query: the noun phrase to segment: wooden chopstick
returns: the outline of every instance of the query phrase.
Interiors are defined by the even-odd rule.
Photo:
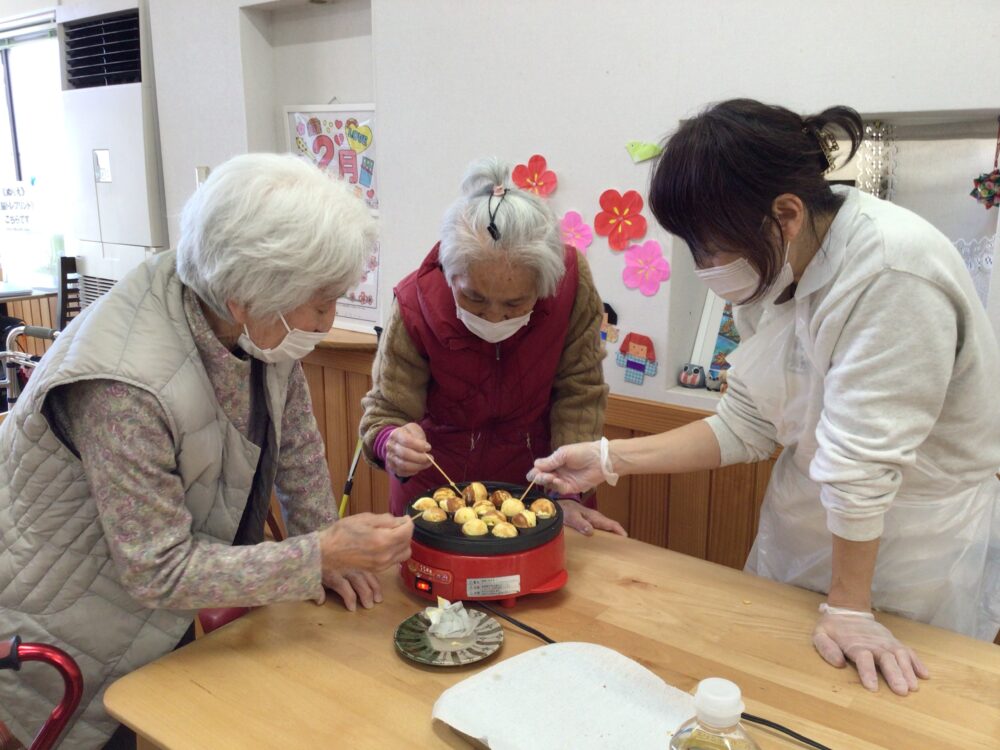
[[[532,481],[525,490],[519,500],[523,503],[524,499],[527,495],[530,490],[534,485],[536,480],[532,480]]]
[[[435,461],[429,452],[428,454],[425,454],[432,464],[442,475],[446,480],[451,487],[456,490],[456,491],[461,498],[462,492],[452,480],[448,476],[444,471]]]

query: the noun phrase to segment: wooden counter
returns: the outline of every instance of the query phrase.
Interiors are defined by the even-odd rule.
[[[598,490],[598,509],[621,523],[637,539],[741,569],[756,533],[760,505],[774,462],[768,461],[688,474],[623,477],[616,487],[602,485]],[[376,345],[376,336],[334,329],[323,344],[306,358],[303,363],[336,495],[341,493],[357,438],[362,411],[361,400],[371,386],[371,371]],[[609,399],[604,432],[611,439],[647,435],[683,425],[706,416],[704,411],[613,394]],[[385,473],[362,462],[358,466],[350,502],[350,512],[388,512],[388,481]]]
[[[344,329],[332,328],[327,336],[316,348],[322,351],[362,351],[374,353],[377,347],[377,338],[375,334],[363,333]]]
[[[1000,649],[950,632],[888,616],[879,618],[919,653],[933,674],[917,693],[901,699],[882,684],[878,694],[863,690],[853,669],[837,670],[824,664],[809,642],[820,596],[646,544],[601,534],[589,540],[569,531],[567,535],[569,582],[562,591],[521,601],[511,613],[557,641],[586,640],[616,649],[683,690],[690,690],[705,676],[723,676],[741,686],[748,711],[781,723],[837,750],[1000,748]],[[105,703],[111,714],[163,748],[461,748],[470,746],[447,726],[431,720],[431,707],[443,690],[482,668],[478,665],[453,669],[421,667],[396,655],[391,637],[398,623],[427,604],[403,591],[395,575],[382,576],[386,602],[369,611],[348,613],[337,603],[280,605],[259,609],[206,637],[119,680],[106,692]],[[496,658],[503,659],[542,644],[504,622],[505,642]],[[765,729],[750,725],[763,750],[802,747]]]

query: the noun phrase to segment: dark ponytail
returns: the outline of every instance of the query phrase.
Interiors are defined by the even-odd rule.
[[[803,125],[820,144],[824,138],[824,131],[835,136],[834,128],[847,135],[851,145],[849,153],[843,164],[848,163],[855,155],[863,140],[863,121],[859,115],[854,109],[844,106],[834,106],[814,115],[802,117]],[[822,170],[826,170],[828,166],[827,158],[820,152]]]
[[[823,175],[830,165],[824,147],[828,135],[845,134],[852,144],[845,163],[855,155],[863,139],[863,121],[856,111],[846,106],[835,106],[805,118],[785,108],[747,99],[736,99],[714,105],[696,117],[683,123],[667,143],[653,170],[649,196],[650,207],[659,224],[688,243],[697,265],[706,265],[709,258],[720,251],[738,253],[759,271],[763,280],[753,298],[761,296],[781,271],[783,252],[772,240],[772,229],[776,223],[771,213],[774,198],[787,192],[798,196],[814,218],[836,212],[844,198],[833,192]]]

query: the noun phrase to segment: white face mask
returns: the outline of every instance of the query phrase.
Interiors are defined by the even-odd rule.
[[[525,315],[493,323],[477,316],[456,304],[457,317],[465,325],[468,330],[478,337],[490,343],[498,343],[509,338],[528,323],[531,315],[531,310]]]
[[[742,258],[722,266],[704,269],[695,269],[695,274],[714,292],[720,297],[737,305],[744,304],[753,294],[760,283],[760,274],[749,263],[746,259]],[[790,246],[788,242],[785,251],[785,260],[778,276],[763,299],[771,299],[771,292],[778,293],[787,288],[794,280],[793,270],[787,259]]]
[[[326,331],[310,332],[290,328],[283,315],[279,315],[287,333],[281,342],[275,347],[267,349],[262,349],[252,342],[248,330],[244,325],[244,332],[238,337],[238,343],[241,348],[253,357],[266,363],[288,362],[301,359],[308,355],[327,335]]]

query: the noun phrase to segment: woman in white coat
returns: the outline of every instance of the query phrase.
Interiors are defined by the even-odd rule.
[[[683,125],[669,141],[653,175],[649,202],[659,224],[688,243],[703,283],[733,304],[742,342],[730,359],[729,388],[712,417],[657,436],[565,446],[537,464],[529,477],[563,492],[576,492],[624,474],[685,472],[765,459],[782,447],[762,508],[758,534],[746,565],[747,571],[828,594],[812,637],[819,654],[834,667],[853,662],[866,689],[877,690],[879,670],[893,691],[905,695],[929,674],[917,655],[875,619],[872,609],[888,611],[984,639],[993,639],[1000,622],[1000,484],[994,476],[1000,461],[1000,404],[991,391],[1000,365],[996,339],[959,255],[946,237],[914,213],[851,188],[833,187],[822,176],[835,163],[835,127],[848,135],[852,157],[861,141],[862,122],[854,110],[838,106],[810,118],[748,99],[719,103]]]

